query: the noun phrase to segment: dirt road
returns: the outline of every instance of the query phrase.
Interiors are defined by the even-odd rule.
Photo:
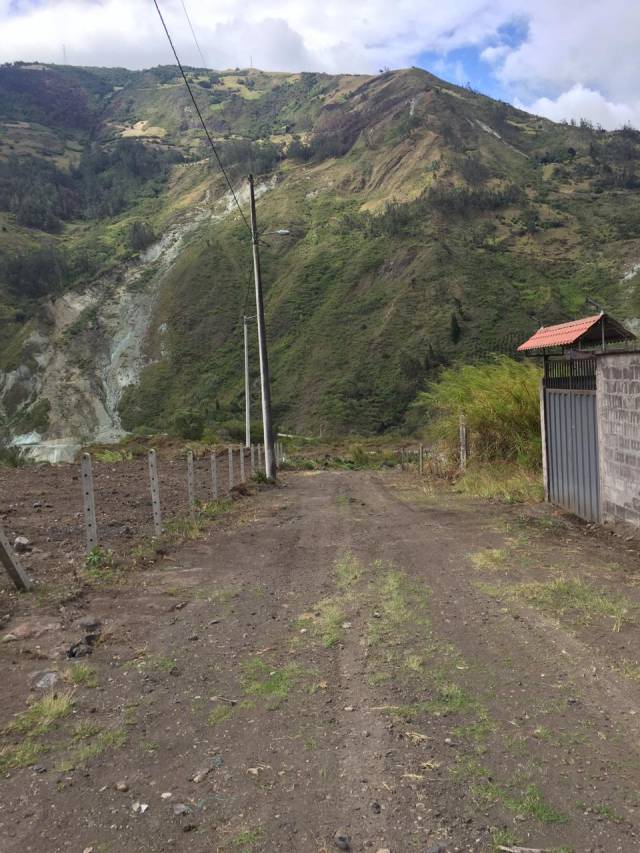
[[[155,570],[137,573],[116,587],[98,587],[54,610],[49,602],[29,619],[45,631],[0,645],[0,670],[5,687],[0,703],[0,849],[5,853],[180,851],[317,851],[339,849],[333,834],[348,836],[352,851],[488,851],[516,845],[560,851],[632,851],[640,849],[637,822],[640,793],[640,645],[636,623],[638,556],[630,544],[589,533],[546,508],[497,507],[427,490],[409,475],[369,472],[285,474],[283,486],[245,499],[205,539],[180,549]],[[92,655],[67,662],[58,653],[88,630],[91,622],[102,622]],[[51,694],[29,689],[48,671],[58,679]]]

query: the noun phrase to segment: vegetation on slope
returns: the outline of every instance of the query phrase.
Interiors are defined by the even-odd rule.
[[[610,134],[589,125],[557,125],[440,80],[418,69],[361,77],[189,69],[196,93],[236,187],[248,171],[278,178],[257,205],[263,231],[288,227],[291,237],[264,237],[263,262],[277,423],[291,431],[378,433],[402,423],[412,401],[446,366],[493,352],[509,352],[541,323],[566,320],[582,311],[588,294],[625,319],[640,316],[640,289],[632,269],[640,260],[639,134],[629,128]],[[45,297],[94,283],[104,289],[105,273],[123,271],[133,257],[196,204],[210,208],[225,190],[214,167],[199,162],[207,153],[175,68],[163,67],[144,72],[3,66],[0,73],[0,369],[17,366],[27,326],[46,334]],[[249,304],[250,249],[242,223],[234,215],[201,225],[161,283],[145,349],[148,366],[119,403],[125,427],[168,428],[177,411],[187,411],[209,428],[240,416],[243,402],[241,316]],[[15,184],[14,155],[29,175]],[[40,97],[37,80],[54,93],[49,101]],[[25,404],[5,404],[11,419]],[[70,348],[84,337],[68,335]],[[88,343],[83,358],[92,370]]]

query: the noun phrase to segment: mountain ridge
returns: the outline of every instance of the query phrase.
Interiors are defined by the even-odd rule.
[[[187,69],[195,92],[236,191],[246,194],[246,173],[260,175],[259,221],[266,232],[288,227],[291,237],[264,237],[263,262],[276,417],[285,430],[377,432],[403,424],[414,396],[444,363],[478,356],[529,334],[539,323],[567,319],[581,311],[589,294],[634,325],[640,315],[637,265],[640,261],[640,134],[630,128],[610,133],[588,125],[559,125],[443,81],[417,68],[371,76],[267,73],[252,69],[223,72]],[[246,306],[251,269],[248,239],[220,175],[211,163],[184,87],[171,65],[141,72],[2,66],[0,70],[0,408],[6,440],[19,435],[73,444],[91,437],[115,437],[127,428],[167,429],[185,411],[211,431],[233,430],[243,411],[242,352],[238,321]]]

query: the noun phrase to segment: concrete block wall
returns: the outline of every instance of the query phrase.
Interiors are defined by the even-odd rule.
[[[634,353],[612,353],[600,355],[597,361],[597,398],[602,522],[622,522],[640,527],[640,352]]]

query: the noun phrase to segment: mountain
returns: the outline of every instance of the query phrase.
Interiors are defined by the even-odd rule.
[[[246,174],[255,172],[276,422],[285,431],[377,433],[402,423],[418,390],[444,363],[511,349],[540,325],[580,315],[588,295],[632,325],[640,325],[640,134],[631,128],[609,133],[582,121],[579,126],[551,123],[415,68],[370,76],[267,73],[252,69],[217,72],[191,68],[187,74],[243,211],[248,216]],[[92,438],[109,439],[134,429],[237,430],[243,407],[241,314],[252,312],[250,235],[208,147],[178,69],[167,66],[140,72],[19,63],[0,67],[0,428],[6,436],[41,442],[40,454],[55,456],[55,447]],[[252,339],[255,409],[258,398],[256,346]]]

